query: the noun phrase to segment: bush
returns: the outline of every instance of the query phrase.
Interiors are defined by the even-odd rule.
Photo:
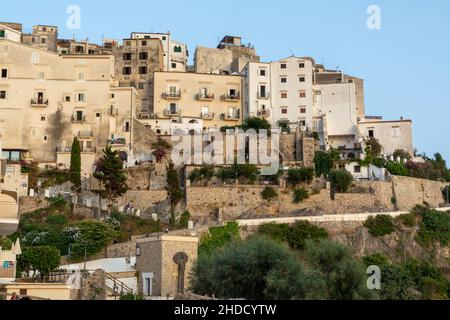
[[[19,256],[17,270],[24,272],[32,271],[34,272],[38,272],[42,281],[51,272],[58,268],[60,260],[60,254],[59,250],[53,247],[49,246],[37,246],[35,247],[24,247],[21,255]]]
[[[270,200],[277,197],[278,195],[274,188],[270,187],[266,187],[261,193],[262,198],[266,200]]]
[[[314,176],[314,169],[310,168],[292,168],[288,170],[288,176],[287,180],[290,185],[296,186],[301,183],[309,183],[313,180]]]
[[[408,176],[409,174],[408,169],[401,163],[393,161],[387,161],[385,165],[385,167],[388,171],[389,173],[393,175],[404,176]]]
[[[374,217],[373,216],[369,217],[365,222],[364,225],[374,237],[382,237],[386,235],[388,235],[395,231],[394,219],[390,216],[386,215],[378,215]]]
[[[401,149],[398,149],[394,151],[393,156],[396,161],[399,157],[402,161],[405,160],[409,160],[411,159],[411,155],[406,151]]]
[[[363,257],[363,259],[362,259],[364,263],[367,267],[372,266],[378,266],[380,267],[385,265],[389,265],[389,261],[385,256],[380,253],[374,253],[374,254],[367,256]]]
[[[120,297],[120,300],[128,301],[135,300],[140,300],[140,301],[144,300],[144,297],[139,295],[129,294],[125,294]]]
[[[309,193],[306,189],[302,188],[298,188],[294,190],[294,203],[298,203],[302,202],[307,199],[309,198]]]
[[[190,217],[190,213],[189,211],[185,211],[180,217],[179,224],[180,227],[186,229],[188,228],[189,224]]]
[[[326,230],[313,225],[306,221],[299,221],[294,224],[290,226],[286,224],[265,224],[261,225],[258,229],[258,233],[269,237],[277,241],[287,242],[292,249],[296,249],[303,250],[307,240],[315,240],[327,238],[328,234]]]
[[[209,255],[233,241],[240,239],[239,232],[239,225],[235,222],[228,222],[225,226],[219,227],[214,227],[210,228],[208,233],[202,236],[198,249],[199,255]]]
[[[421,218],[420,229],[417,238],[422,244],[429,245],[436,241],[440,243],[443,247],[449,245],[450,241],[450,212],[441,212],[431,209],[423,208],[420,210],[416,209],[416,210]]]
[[[332,190],[342,193],[346,193],[349,189],[353,180],[352,176],[348,171],[344,170],[333,170],[330,172],[330,176],[331,186]]]
[[[326,152],[324,151],[317,151],[315,154],[314,160],[315,164],[315,173],[317,177],[319,177],[323,174],[326,179],[329,175],[334,166],[334,162],[338,160],[339,158],[339,153],[337,153],[335,149],[331,149],[331,150]]]
[[[416,216],[413,214],[404,214],[399,216],[394,220],[399,221],[404,225],[404,226],[412,228],[413,227],[416,225]]]

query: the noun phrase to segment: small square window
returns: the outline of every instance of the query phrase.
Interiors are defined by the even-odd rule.
[[[305,91],[301,91],[299,94],[299,97],[302,98],[306,98],[306,92]]]
[[[123,60],[128,61],[132,59],[132,53],[123,53]]]
[[[287,68],[287,64],[286,63],[282,63],[281,65],[280,63],[280,68],[282,69],[286,69]]]
[[[354,166],[354,172],[357,173],[361,173],[361,166]]]
[[[46,121],[46,117],[45,116],[41,116],[41,121]]]
[[[140,52],[139,55],[139,59],[142,60],[147,60],[148,58],[148,53],[146,52]]]
[[[299,79],[300,82],[305,82],[306,80],[307,79],[303,76],[300,76]]]
[[[144,75],[142,74],[147,74],[147,67],[145,66],[140,66],[139,69],[139,74]]]
[[[8,76],[8,70],[6,69],[1,69],[1,78],[7,78]]]
[[[260,76],[266,76],[266,70],[262,69],[260,69]]]
[[[162,40],[166,40],[168,38],[166,36],[162,36]]]
[[[285,108],[281,109],[281,111],[282,114],[287,114],[288,112],[289,111]]]
[[[177,69],[177,64],[176,63],[172,63],[171,66],[171,67],[175,69],[176,67]]]
[[[6,99],[6,91],[0,91],[0,99]]]
[[[148,45],[147,44],[147,41],[143,40],[145,41],[142,41],[141,45],[144,46]]]
[[[131,75],[132,70],[131,67],[124,67],[123,70],[123,75]]]
[[[4,38],[5,36],[5,30],[0,30],[0,38]]]
[[[71,98],[70,96],[65,96],[64,99],[65,102],[70,102]]]
[[[139,83],[138,85],[138,89],[142,90],[145,89],[145,83],[141,82],[143,83]]]
[[[299,63],[299,68],[305,68],[305,63]]]
[[[281,83],[287,83],[287,78],[286,77],[282,77],[281,79]]]
[[[41,44],[46,44],[46,38],[41,38]]]
[[[96,113],[96,118],[100,118],[101,117],[101,113]]]
[[[369,138],[374,138],[374,131],[375,130],[371,129],[369,131],[368,129],[368,134]]]
[[[307,110],[306,107],[300,107],[300,113],[305,114]]]
[[[281,98],[284,99],[286,99],[288,96],[287,92],[282,92],[281,94]]]

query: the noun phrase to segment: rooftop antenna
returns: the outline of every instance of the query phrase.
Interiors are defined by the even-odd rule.
[[[291,55],[291,57],[294,57],[295,56],[293,51],[294,50],[290,49]]]

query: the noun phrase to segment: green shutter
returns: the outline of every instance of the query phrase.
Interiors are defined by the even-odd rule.
[[[0,30],[0,38],[4,38],[5,36],[5,30]]]

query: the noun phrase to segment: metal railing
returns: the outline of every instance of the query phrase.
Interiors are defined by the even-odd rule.
[[[240,94],[238,93],[234,93],[236,94],[226,94],[222,96],[223,100],[228,101],[236,101],[240,100]]]
[[[177,109],[174,110],[170,109],[166,109],[165,111],[165,115],[168,116],[177,116],[181,114],[181,110],[177,108]]]
[[[260,117],[265,117],[270,116],[270,110],[261,110],[257,112],[257,116]]]
[[[49,100],[48,99],[40,98],[34,98],[32,99],[31,100],[31,105],[34,106],[48,106],[49,102]]]
[[[82,123],[86,122],[86,116],[80,116],[82,117],[74,115],[73,115],[71,120],[73,124],[74,123]]]
[[[202,119],[214,119],[215,115],[215,113],[201,113],[201,115],[200,115]]]
[[[199,93],[197,96],[197,100],[204,101],[208,101],[213,100],[215,99],[215,95],[211,93]]]
[[[270,97],[270,93],[267,92],[265,93],[258,92],[257,95],[258,99],[269,99]]]
[[[180,90],[176,92],[165,92],[162,94],[162,98],[167,99],[180,99],[181,97],[181,92]]]

